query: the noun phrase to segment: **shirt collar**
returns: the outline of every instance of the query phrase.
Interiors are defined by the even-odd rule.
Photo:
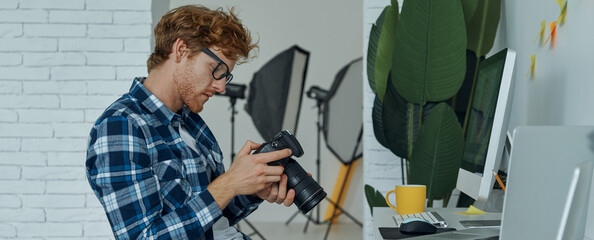
[[[143,83],[146,79],[146,77],[136,77],[134,80],[129,92],[135,98],[151,113],[164,125],[168,125],[174,119],[173,124],[179,126],[180,119],[179,115],[171,111],[168,107],[143,85]]]
[[[180,112],[182,120],[186,128],[191,135],[195,138],[198,143],[211,150],[209,158],[217,162],[222,162],[222,153],[219,146],[217,141],[213,133],[199,114],[193,112],[185,106],[184,106]]]
[[[216,139],[210,129],[201,117],[196,113],[191,112],[185,105],[179,112],[181,114],[177,114],[173,112],[162,102],[143,85],[143,83],[146,79],[146,77],[136,77],[130,89],[130,95],[137,99],[161,124],[166,125],[171,123],[174,128],[179,128],[182,118],[189,133],[196,139],[199,144],[204,146],[210,153],[207,157],[210,161],[214,161],[221,163],[223,158],[220,148]]]

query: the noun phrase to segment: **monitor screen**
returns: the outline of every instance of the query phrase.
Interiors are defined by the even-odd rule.
[[[457,181],[457,189],[476,200],[486,200],[495,182],[493,171],[498,172],[504,149],[513,92],[513,71],[516,53],[508,48],[503,50],[484,60],[480,63],[477,80],[465,136],[465,142],[464,153]]]

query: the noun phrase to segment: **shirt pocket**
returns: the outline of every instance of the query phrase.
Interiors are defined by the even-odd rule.
[[[171,181],[177,179],[186,179],[186,173],[184,164],[180,161],[176,159],[170,159],[172,160],[158,161],[153,168],[154,173],[157,177],[160,182],[164,182]]]
[[[190,200],[192,193],[191,187],[186,177],[185,165],[179,160],[173,159],[157,162],[153,168],[154,173],[158,180],[160,189],[159,189],[161,197],[163,201],[163,210],[162,214],[166,214],[180,207],[188,201]]]

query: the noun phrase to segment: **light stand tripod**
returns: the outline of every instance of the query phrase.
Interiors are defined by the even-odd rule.
[[[317,225],[322,224],[329,224],[324,239],[327,239],[328,234],[331,227],[334,219],[339,214],[343,213],[352,220],[360,226],[363,224],[360,222],[342,208],[338,203],[342,197],[344,189],[345,184],[347,179],[345,178],[338,198],[336,202],[333,201],[328,197],[325,198],[330,204],[334,206],[334,210],[333,215],[329,221],[321,221],[320,216],[320,205],[316,206],[316,218],[313,217],[313,210],[308,216],[304,215],[307,219],[303,232],[307,232],[307,229],[310,222]],[[320,173],[321,169],[320,165],[321,161],[320,160],[321,140],[322,124],[321,120],[323,112],[322,107],[325,97],[318,97],[310,96],[312,91],[308,91],[308,96],[316,99],[316,105],[318,109],[317,132],[317,146],[316,161],[317,175],[316,175],[318,183],[320,183],[321,179]],[[285,223],[285,225],[288,225],[300,211],[296,211]],[[351,169],[352,165],[349,165],[347,177]],[[336,213],[337,208],[341,212]],[[315,91],[316,89],[311,88]]]
[[[338,196],[337,203],[333,203],[334,207],[333,213],[331,219],[330,217],[329,223],[324,239],[327,239],[330,230],[333,224],[335,218],[340,214],[344,214],[347,216],[361,227],[362,227],[362,223],[357,220],[347,212],[341,208],[336,204],[340,202],[343,195],[348,177],[353,166],[353,162],[357,160],[356,159],[351,162],[347,164],[348,166],[344,181],[342,185],[341,184],[341,189]],[[362,127],[360,131],[358,137],[357,144],[354,149],[353,156],[352,158],[355,158],[357,153],[356,152],[361,140],[362,134]],[[340,208],[340,212],[336,213],[338,208]]]
[[[318,109],[317,136],[317,150],[316,157],[317,155],[316,163],[317,173],[316,178],[318,183],[322,182],[321,181],[320,174],[320,147],[321,127],[321,123],[320,119],[322,114],[322,106],[323,100],[318,99],[316,105]],[[313,218],[313,210],[308,216],[304,215],[307,219],[307,221],[303,231],[305,233],[307,230],[309,223],[312,222],[315,224],[324,224],[326,223],[320,220],[320,207],[319,205],[315,207],[316,217],[317,218]],[[296,215],[300,213],[300,211],[296,211],[285,223],[285,225],[288,225]]]
[[[244,98],[244,94],[246,86],[237,84],[227,83],[226,89],[225,93],[216,95],[224,95],[230,98],[231,119],[230,117],[231,125],[231,163],[234,161],[236,154],[234,150],[235,120],[235,116],[238,112],[235,109],[235,105],[238,98]],[[254,232],[247,235],[251,236],[255,234],[259,236],[263,240],[265,240],[264,236],[255,228],[255,226],[246,219],[242,219]],[[239,228],[239,223],[237,223],[237,227]]]

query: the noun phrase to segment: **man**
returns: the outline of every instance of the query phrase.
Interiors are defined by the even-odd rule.
[[[155,28],[156,47],[147,62],[149,75],[145,78],[135,78],[130,91],[108,107],[96,122],[90,134],[86,165],[88,181],[105,210],[116,239],[250,239],[232,226],[256,209],[263,200],[291,206],[296,192],[286,189],[287,178],[281,166],[269,166],[265,163],[291,156],[291,151],[287,149],[273,152],[249,155],[261,145],[247,141],[226,173],[222,161],[222,154],[217,142],[209,128],[198,114],[215,92],[224,92],[226,83],[234,77],[231,73],[237,61],[247,59],[251,50],[258,46],[252,44],[250,34],[233,12],[225,13],[222,9],[212,10],[197,6],[182,6],[165,14]]]

